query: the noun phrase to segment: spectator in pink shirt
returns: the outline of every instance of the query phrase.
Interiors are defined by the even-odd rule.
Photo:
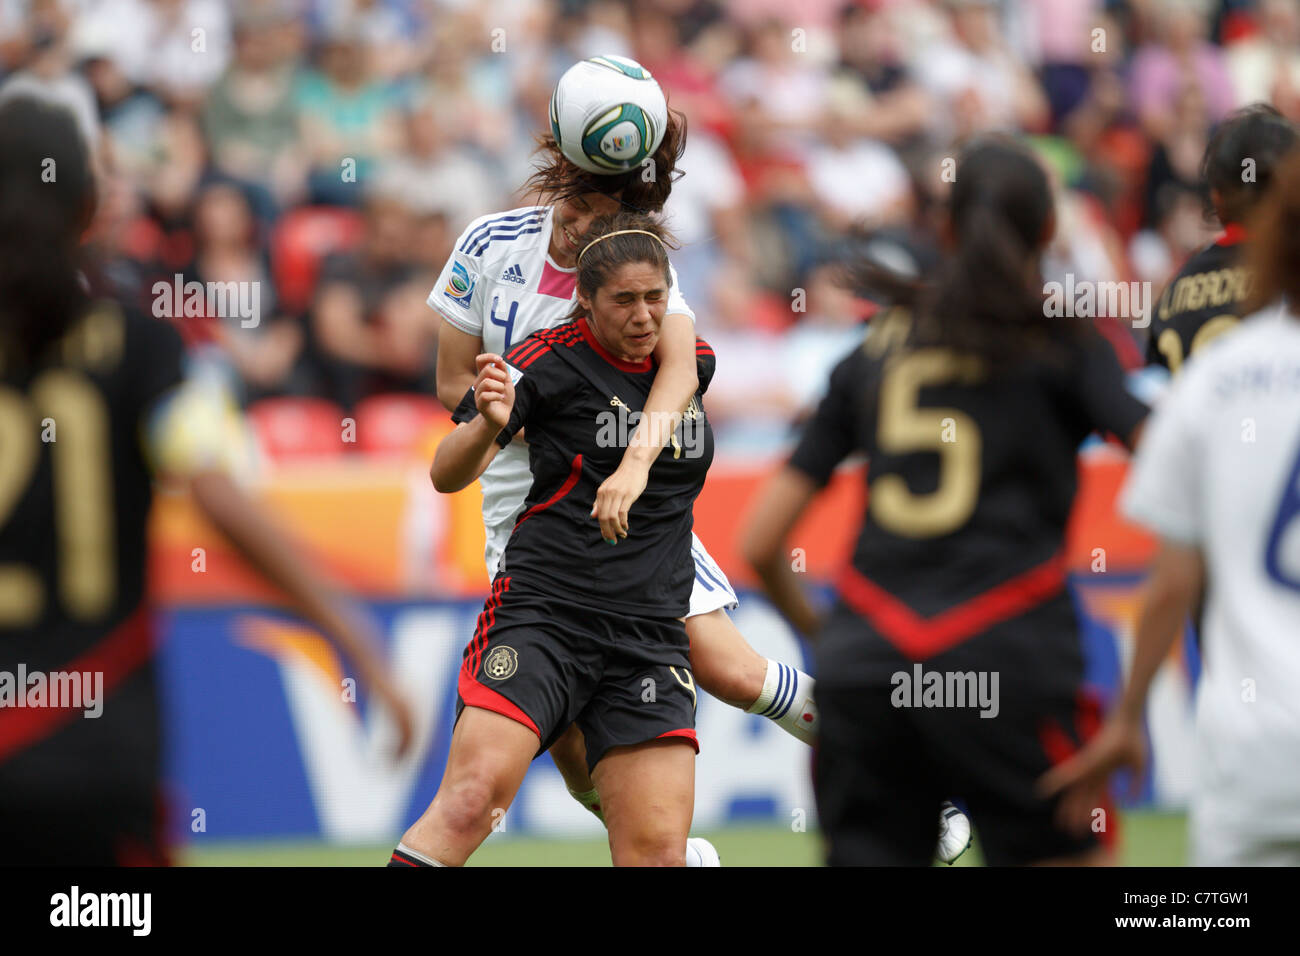
[[[1162,143],[1169,136],[1176,110],[1189,85],[1198,89],[1211,123],[1221,120],[1234,106],[1233,86],[1220,48],[1207,43],[1210,13],[1208,0],[1161,0],[1156,6],[1155,43],[1141,47],[1134,56],[1130,81],[1132,103],[1143,128],[1152,139]]]

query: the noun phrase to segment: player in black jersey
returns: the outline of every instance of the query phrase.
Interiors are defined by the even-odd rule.
[[[94,185],[89,158],[70,112],[33,99],[14,98],[0,105],[0,864],[157,864],[167,861],[160,806],[161,728],[151,615],[146,593],[146,527],[155,465],[187,481],[203,513],[269,578],[295,598],[311,620],[339,643],[398,721],[403,750],[411,740],[411,718],[352,611],[276,535],[265,511],[236,488],[217,465],[224,453],[219,440],[191,416],[207,402],[182,381],[182,343],[173,327],[85,292],[78,239],[94,211]]]
[[[950,201],[950,256],[936,283],[913,288],[909,303],[874,320],[865,343],[836,366],[827,394],[790,459],[760,495],[742,546],[775,603],[802,632],[817,636],[817,675],[823,727],[813,780],[832,864],[928,864],[932,856],[934,811],[949,794],[966,799],[989,863],[1098,860],[1092,841],[1056,828],[1052,803],[1035,795],[1036,778],[1076,749],[1096,719],[1081,701],[1083,661],[1061,555],[1076,484],[1076,449],[1092,430],[1107,431],[1132,444],[1147,408],[1127,393],[1116,357],[1097,331],[1045,315],[1038,260],[1055,220],[1046,176],[1031,156],[1010,141],[978,140],[961,155]],[[783,556],[789,532],[840,462],[858,451],[868,456],[868,507],[850,564],[837,581],[838,600],[826,621],[815,611]]]
[[[1147,347],[1147,363],[1165,367],[1176,375],[1185,361],[1204,345],[1235,326],[1242,316],[1242,308],[1251,291],[1251,280],[1240,253],[1247,236],[1244,225],[1272,182],[1276,166],[1297,143],[1297,128],[1274,108],[1263,103],[1247,106],[1231,114],[1218,126],[1207,145],[1201,166],[1207,216],[1214,215],[1224,231],[1211,243],[1191,256],[1171,281],[1157,302]]]
[[[439,447],[431,474],[439,491],[454,492],[474,481],[521,428],[527,429],[532,484],[459,673],[460,709],[442,784],[428,810],[404,835],[389,865],[459,865],[466,861],[513,799],[531,761],[575,721],[585,737],[588,768],[600,792],[614,865],[682,865],[693,805],[696,695],[684,622],[695,572],[691,548],[692,509],[713,456],[712,434],[699,402],[713,370],[711,349],[699,345],[701,385],[671,440],[653,463],[644,492],[631,508],[626,538],[610,541],[590,509],[595,490],[619,464],[655,381],[654,352],[671,282],[662,226],[649,216],[624,214],[595,225],[577,262],[579,299],[572,322],[533,334],[505,356],[480,355],[477,381],[456,412],[457,428]]]

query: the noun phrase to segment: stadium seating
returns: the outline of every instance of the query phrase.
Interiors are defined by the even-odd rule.
[[[454,427],[447,412],[434,397],[410,394],[381,394],[363,400],[356,408],[355,417],[357,425],[357,450],[367,454],[394,457],[410,457],[431,460],[438,441]]]
[[[351,446],[344,440],[345,412],[338,406],[324,399],[287,397],[265,399],[250,406],[247,415],[265,455],[275,462],[338,456]]]
[[[274,278],[282,309],[291,312],[302,312],[310,304],[321,259],[330,253],[351,248],[361,237],[364,225],[360,214],[352,210],[323,206],[311,206],[294,210],[286,214],[276,226],[271,243]]]

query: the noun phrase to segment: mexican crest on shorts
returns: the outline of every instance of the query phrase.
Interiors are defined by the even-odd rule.
[[[483,666],[484,676],[496,680],[505,680],[514,675],[518,667],[518,655],[514,649],[505,645],[499,645],[490,652],[484,662]]]

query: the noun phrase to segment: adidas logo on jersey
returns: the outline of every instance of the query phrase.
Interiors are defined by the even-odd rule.
[[[501,277],[502,281],[511,281],[520,284],[525,284],[526,281],[519,266],[515,264],[506,269]]]

